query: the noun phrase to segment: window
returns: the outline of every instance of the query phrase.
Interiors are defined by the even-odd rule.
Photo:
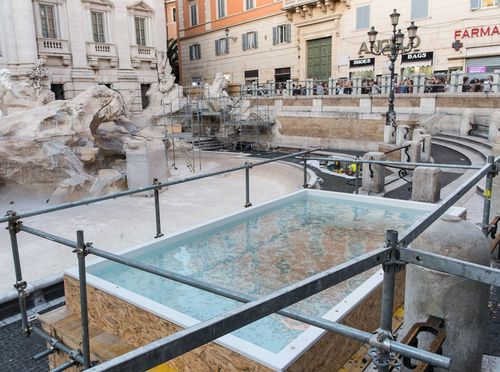
[[[104,20],[104,14],[103,12],[91,11],[92,30],[93,36],[93,41],[97,43],[105,43],[106,41],[105,35]]]
[[[471,10],[482,9],[494,7],[499,7],[500,5],[500,0],[470,0],[470,6]]]
[[[290,43],[291,41],[291,25],[289,24],[284,24],[286,25],[281,25],[274,27],[273,28],[273,45],[286,43]]]
[[[257,70],[250,70],[244,72],[245,82],[246,84],[250,84],[253,82],[257,82],[259,77],[259,71]]]
[[[226,0],[217,0],[217,16],[218,18],[222,18],[226,16]]]
[[[189,48],[190,60],[196,60],[201,58],[200,44],[192,44],[194,45],[190,45]]]
[[[249,10],[254,8],[255,6],[255,0],[244,0],[245,2],[245,10]]]
[[[150,84],[142,84],[140,85],[141,89],[141,101],[142,109],[144,109],[148,107],[150,102],[149,101],[149,97],[148,99],[147,93],[150,87]]]
[[[198,25],[198,16],[197,7],[197,3],[193,2],[192,2],[189,4],[190,8],[190,12],[191,26],[195,26]]]
[[[135,17],[135,25],[136,41],[136,45],[146,46],[147,45],[146,40],[146,19],[141,17]]]
[[[50,88],[53,93],[54,93],[55,97],[55,100],[64,100],[64,88],[63,84],[53,84],[52,82]]]
[[[172,20],[174,24],[176,21],[176,8],[173,8],[172,11]]]
[[[55,24],[54,11],[54,6],[45,4],[40,4],[39,9],[40,9],[41,29],[42,33],[42,37],[47,38],[56,38]]]
[[[357,8],[356,11],[356,30],[360,30],[369,28],[370,22],[370,7],[371,6],[367,5],[366,6],[362,6]]]
[[[228,54],[229,52],[229,47],[228,40],[227,38],[223,38],[221,39],[215,40],[215,51],[216,55],[221,55]]]
[[[242,46],[243,50],[254,49],[258,48],[258,40],[257,33],[258,32],[254,31],[252,32],[248,32],[243,34],[242,37]]]
[[[428,0],[411,0],[411,20],[426,18],[428,17]]]

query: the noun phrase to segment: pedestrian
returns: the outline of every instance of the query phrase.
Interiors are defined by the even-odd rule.
[[[493,80],[493,76],[491,75],[484,81],[483,86],[483,92],[488,93],[492,91]]]
[[[322,96],[324,93],[323,85],[321,83],[316,86],[316,95]]]
[[[465,76],[464,75],[462,87],[462,92],[469,92],[471,89],[471,85],[469,83],[469,78]]]

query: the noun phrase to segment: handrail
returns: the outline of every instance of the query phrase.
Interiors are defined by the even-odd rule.
[[[248,169],[289,158],[291,158],[302,155],[321,150],[319,147],[270,159],[254,163],[247,163],[243,165],[218,171],[210,172],[194,176],[186,177],[170,181],[155,184],[130,190],[115,193],[99,197],[61,204],[52,207],[21,213],[7,213],[5,217],[0,217],[0,223],[7,222],[16,219],[26,218],[57,211],[76,207],[84,205],[88,205],[107,200],[113,199],[162,188],[174,185],[188,182],[228,173],[234,172],[239,170]]]

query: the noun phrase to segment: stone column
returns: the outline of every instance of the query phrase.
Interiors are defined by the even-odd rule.
[[[500,112],[495,111],[491,114],[489,126],[488,139],[490,143],[494,142],[496,137],[499,132],[500,124]]]
[[[474,119],[474,114],[472,110],[470,109],[465,109],[462,113],[461,121],[460,125],[459,134],[461,136],[465,136],[469,135],[469,132],[472,128],[471,123],[473,123]]]
[[[440,186],[441,168],[421,167],[417,167],[414,171],[413,175],[412,194],[412,200],[416,201],[432,203],[436,203],[440,200],[440,196],[441,184]]]
[[[38,59],[37,37],[34,20],[33,4],[31,0],[17,0],[12,3],[13,33],[8,37],[16,39],[17,65],[24,65],[22,69],[28,71],[29,67]]]
[[[389,144],[394,144],[396,141],[395,131],[393,126],[389,125],[384,125],[384,143]]]
[[[403,146],[409,146],[401,150],[401,162],[407,162],[416,163],[420,162],[420,158],[421,148],[420,143],[415,141],[407,141],[403,143]]]
[[[432,139],[432,136],[429,134],[423,134],[420,138],[424,141],[422,142],[421,143],[421,154],[420,161],[422,162],[429,163],[431,160]]]
[[[398,147],[402,146],[405,141],[409,141],[411,140],[410,131],[410,126],[406,125],[398,125],[396,131],[396,147]]]
[[[478,282],[450,275],[414,265],[407,265],[406,270],[405,309],[404,322],[402,330],[403,335],[407,334],[411,326],[418,322],[426,322],[430,315],[444,319],[446,338],[443,345],[442,354],[452,358],[450,372],[480,371],[484,344],[488,311],[489,286]],[[486,266],[490,265],[489,243],[480,230],[472,224],[458,217],[445,215],[433,224],[418,238],[411,245],[412,249],[417,249]],[[419,348],[426,348],[431,341],[425,333],[419,337]],[[434,368],[436,372],[445,370]]]
[[[362,190],[371,192],[380,193],[384,191],[385,175],[385,166],[377,164],[367,164],[363,164]],[[384,153],[380,152],[369,152],[363,155],[363,160],[378,160],[385,161],[386,157]]]

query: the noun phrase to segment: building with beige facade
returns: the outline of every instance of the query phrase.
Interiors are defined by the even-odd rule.
[[[137,112],[141,111],[145,94],[151,83],[157,81],[157,53],[166,49],[166,27],[165,26],[164,0],[5,0],[0,2],[0,68],[8,68],[12,73],[14,79],[21,79],[27,74],[35,60],[39,58],[43,59],[51,75],[51,87],[58,99],[67,99],[73,97],[93,84],[104,84],[122,92],[131,105],[132,111]]]
[[[360,76],[373,77],[389,73],[387,57],[370,55],[367,33],[372,25],[379,31],[375,49],[380,48],[393,33],[389,15],[395,7],[401,15],[399,26],[405,33],[412,20],[419,27],[415,48],[410,54],[398,58],[395,71],[398,75],[446,73],[459,69],[466,74],[486,75],[500,71],[500,2],[496,0],[447,0],[438,2],[427,0],[386,1],[360,0],[188,0],[178,6],[182,80],[185,85],[195,81],[211,80],[216,72],[223,72],[235,85],[250,82],[282,81],[287,78],[296,80],[337,78]]]

